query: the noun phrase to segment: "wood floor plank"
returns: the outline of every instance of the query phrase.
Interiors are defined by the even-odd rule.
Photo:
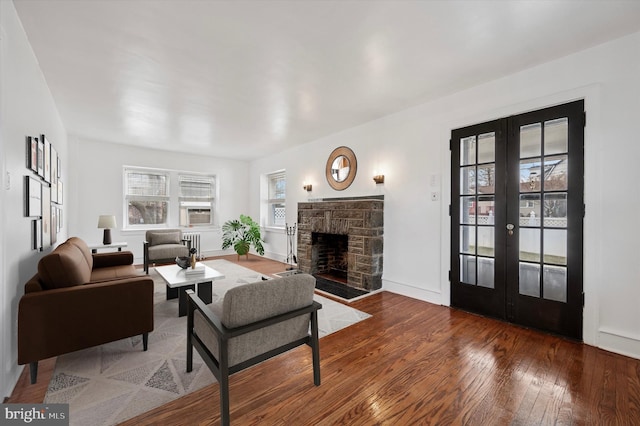
[[[232,376],[230,382],[231,413],[232,425],[373,425],[421,424],[520,425],[538,424],[597,425],[603,424],[640,425],[640,361],[543,333],[446,307],[435,305],[387,292],[381,292],[349,304],[355,308],[368,313],[373,317],[320,339],[322,385],[314,387],[309,347],[300,347]],[[195,425],[210,426],[219,424],[219,389],[215,383],[123,423],[128,426],[141,425]],[[56,359],[42,363],[38,385],[29,385],[26,369],[10,402],[41,402]],[[238,260],[235,255],[223,258],[268,275],[284,271],[288,265],[255,256]]]
[[[626,376],[628,385],[628,407],[626,413],[630,420],[631,424],[640,424],[640,364],[631,359],[626,359],[625,365],[624,376]]]

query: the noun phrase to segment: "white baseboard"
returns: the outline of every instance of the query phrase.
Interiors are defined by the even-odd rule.
[[[206,257],[220,256],[236,254],[231,248],[227,250],[217,250],[203,251],[202,255]],[[264,257],[276,261],[285,263],[286,256],[279,253],[265,252]],[[253,251],[249,253],[254,255],[259,256],[258,254]]]
[[[226,249],[228,250],[212,250],[202,251],[201,255],[205,257],[221,256],[235,254],[235,251],[231,249]]]
[[[382,289],[388,291],[405,296],[420,300],[439,305],[443,305],[442,300],[442,293],[416,287],[408,284],[400,283],[385,279],[382,279],[383,284]]]
[[[20,377],[25,367],[24,365],[18,365],[17,368],[12,369],[6,372],[7,376],[6,379],[6,383],[3,379],[0,391],[2,393],[3,399],[11,396]]]
[[[623,355],[638,359],[640,359],[640,335],[632,335],[626,332],[622,332],[604,327],[600,327],[598,334],[598,347],[602,349]]]

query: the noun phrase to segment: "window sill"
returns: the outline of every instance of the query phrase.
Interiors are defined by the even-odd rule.
[[[263,229],[266,231],[264,232],[280,233],[284,233],[285,231],[285,227],[268,226],[264,226]]]
[[[194,232],[215,232],[221,230],[220,226],[214,225],[208,226],[194,226],[190,227],[172,226],[161,226],[145,228],[122,228],[120,231],[123,233],[135,234],[136,233],[143,233],[149,230],[174,229],[180,229],[183,233]]]

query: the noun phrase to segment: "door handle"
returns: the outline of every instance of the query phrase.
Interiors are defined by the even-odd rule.
[[[509,223],[509,224],[506,225],[506,228],[508,232],[509,237],[510,236],[514,235],[513,234],[514,225]]]

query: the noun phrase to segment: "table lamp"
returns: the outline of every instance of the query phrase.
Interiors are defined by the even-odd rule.
[[[111,236],[111,228],[117,228],[116,217],[112,215],[99,215],[98,228],[104,229],[103,244],[108,245],[112,243]]]

